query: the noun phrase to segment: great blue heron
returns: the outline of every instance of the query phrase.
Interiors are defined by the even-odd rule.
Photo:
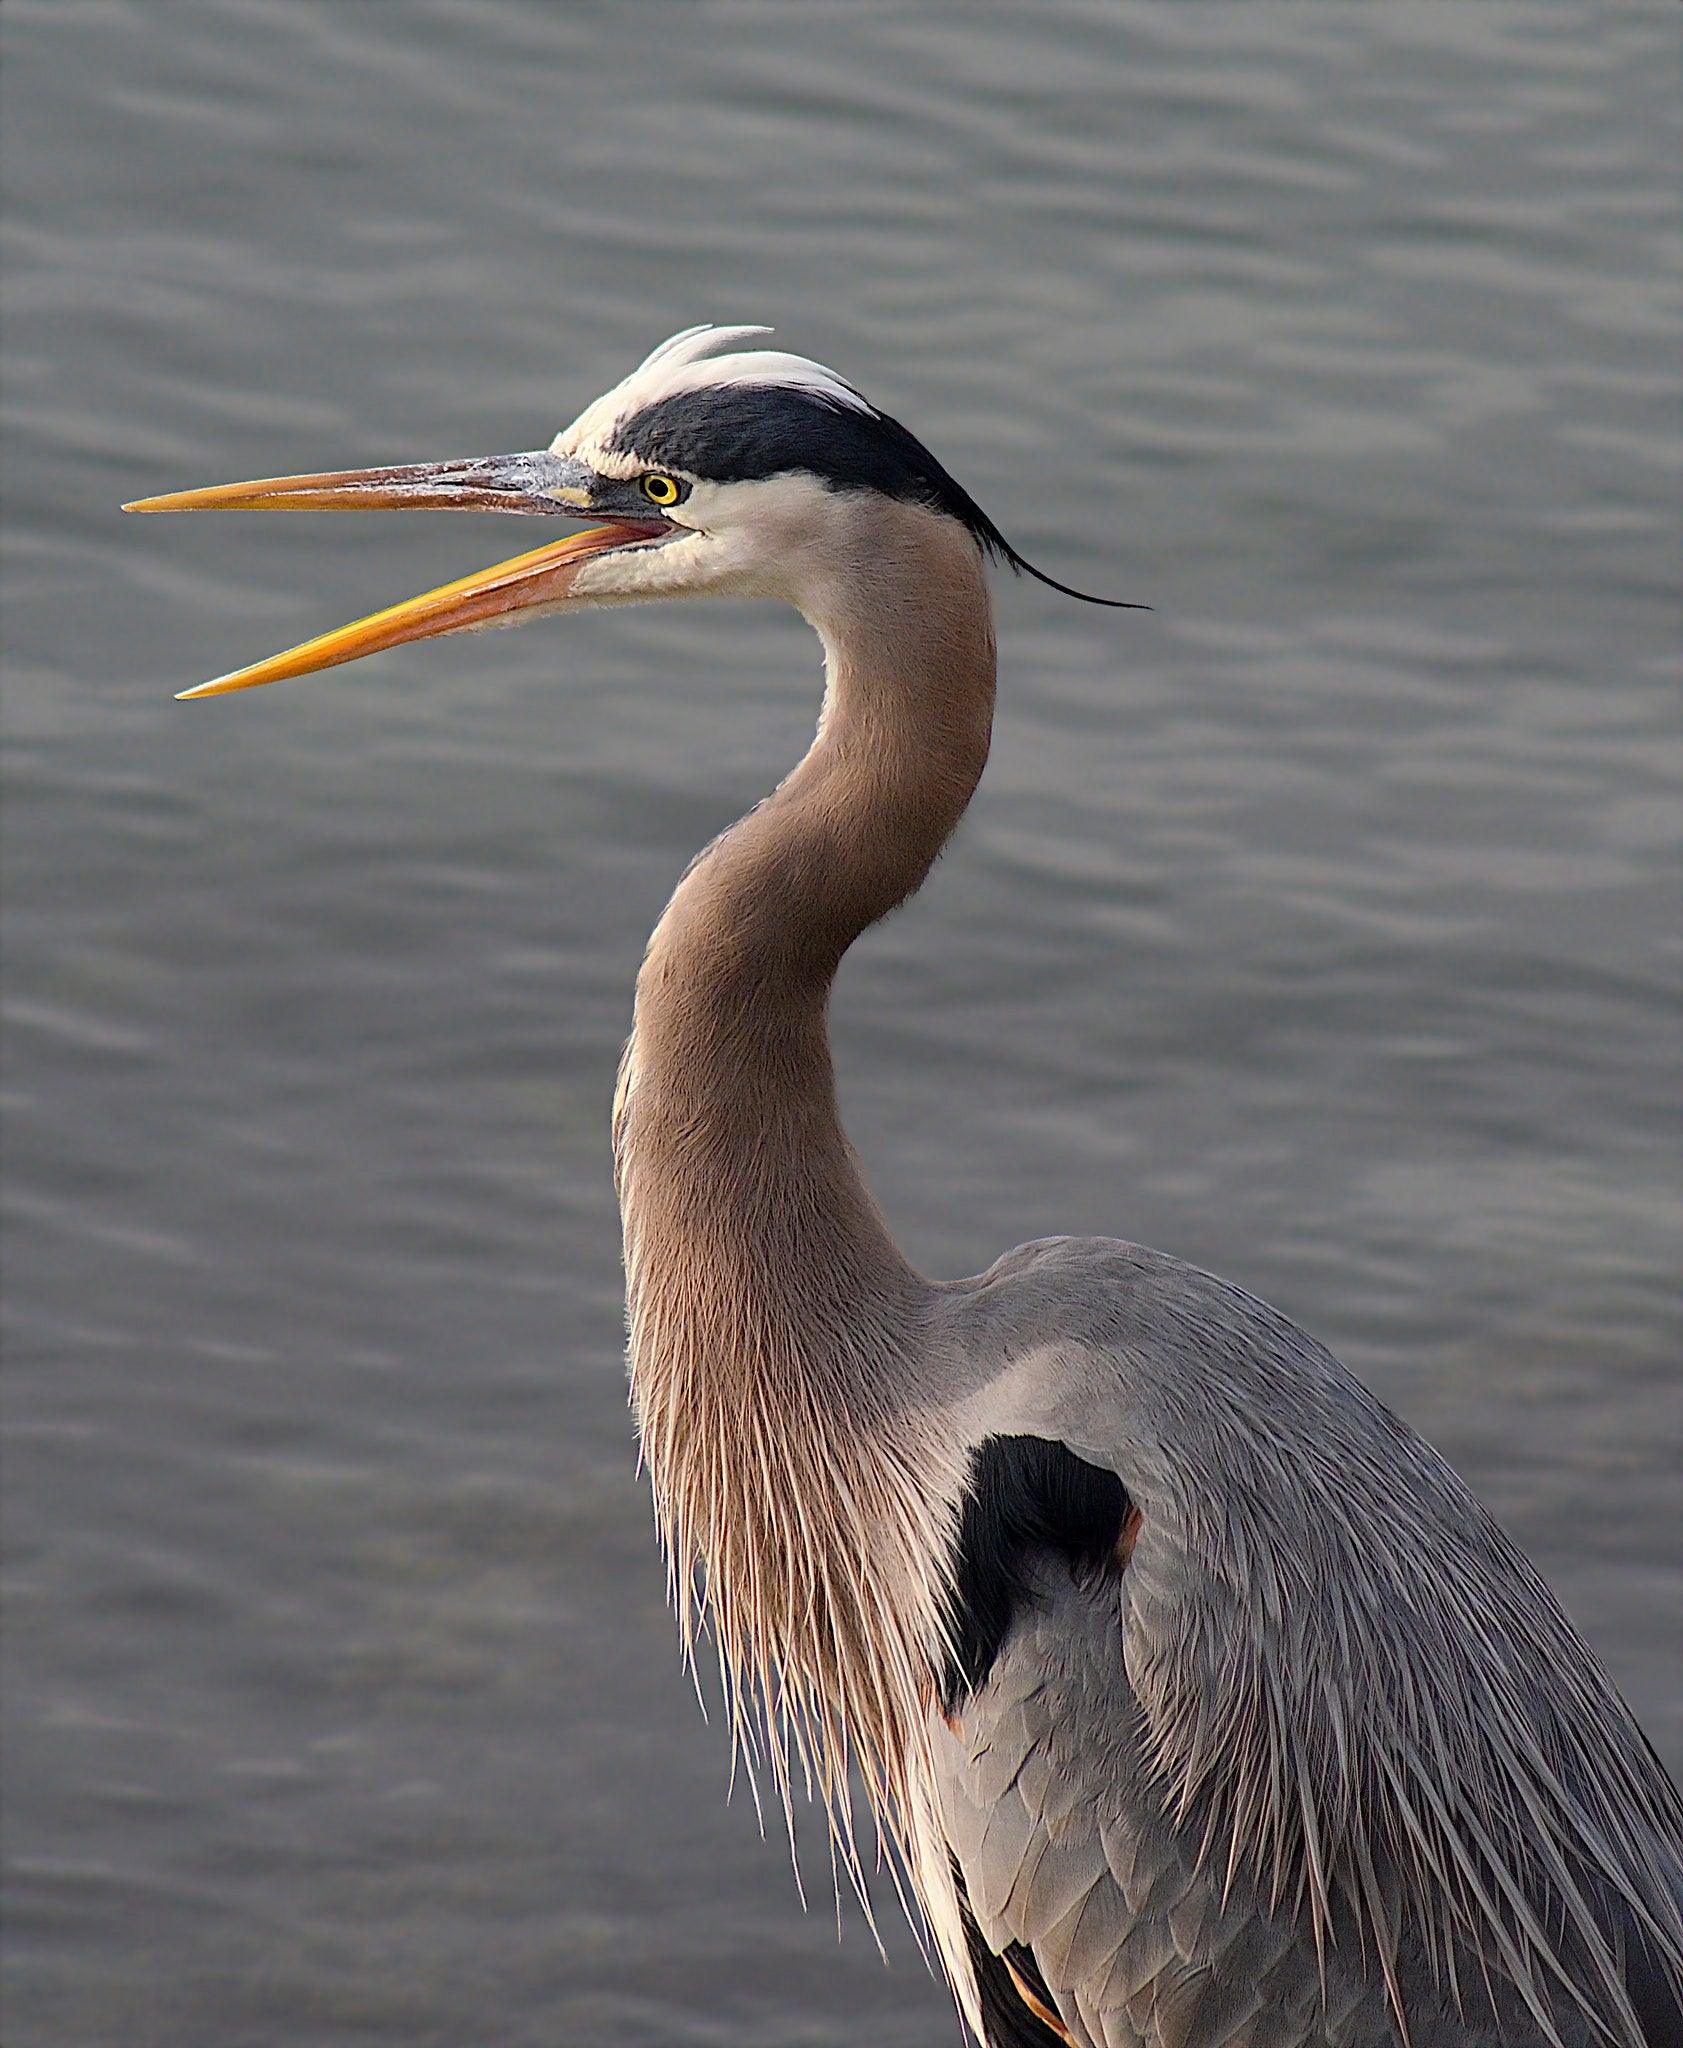
[[[233,691],[532,612],[714,593],[791,601],[823,640],[827,684],[815,742],[791,775],[689,868],[649,943],[614,1111],[635,1404],[686,1644],[710,1621],[738,1721],[755,1699],[785,1804],[793,1757],[816,1778],[851,1863],[850,1767],[903,1861],[964,2015],[990,2047],[1266,2048],[1683,2043],[1683,1805],[1611,1682],[1531,1568],[1438,1456],[1313,1340],[1247,1292],[1124,1241],[1059,1238],[1023,1245],[976,1278],[935,1284],[908,1265],[868,1193],[838,1118],[825,1016],[832,977],[854,938],[919,887],[965,809],[988,755],[996,660],[985,558],[1030,567],[920,442],[830,369],[750,344],[765,328],[696,328],[672,337],[540,453],[269,480],[151,498],[129,509],[464,506],[607,522],[183,694]]]

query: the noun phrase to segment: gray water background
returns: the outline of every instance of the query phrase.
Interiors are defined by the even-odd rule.
[[[247,696],[183,707],[171,691],[542,538],[495,520],[120,520],[119,500],[196,481],[536,445],[667,331],[699,318],[767,320],[908,420],[1053,573],[1156,605],[1150,616],[1083,610],[1030,583],[1000,588],[1003,693],[994,763],[962,836],[920,901],[861,946],[839,985],[835,1030],[847,1115],[891,1218],[926,1270],[953,1275],[1055,1229],[1133,1235],[1228,1274],[1307,1323],[1448,1454],[1557,1587],[1673,1766],[1679,1763],[1676,1034],[1678,12],[1671,7],[560,4],[5,0],[7,378],[7,2040],[11,2048],[919,2044],[956,2040],[948,2004],[890,1918],[886,1972],[854,1917],[839,1949],[814,1826],[807,1916],[680,1674],[625,1407],[606,1112],[640,944],[689,853],[772,783],[808,737],[817,649],[797,618],[724,606],[599,615],[419,649]]]

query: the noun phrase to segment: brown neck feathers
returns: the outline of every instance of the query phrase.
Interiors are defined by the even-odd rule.
[[[839,1121],[825,1019],[830,980],[853,938],[917,889],[963,812],[986,761],[996,672],[988,596],[975,543],[950,521],[911,507],[872,512],[869,552],[802,606],[825,642],[828,683],[818,737],[791,776],[694,864],[657,927],[643,968],[616,1112],[616,1152],[625,1229],[633,1394],[686,1632],[699,1579],[731,1684],[780,1700],[827,1793],[837,1793],[844,1739],[882,1799],[896,1804],[940,1623],[951,1481],[918,1416],[919,1343],[928,1288],[901,1256],[866,1188]]]
[[[659,923],[642,969],[617,1132],[627,1233],[636,1239],[635,1281],[719,1293],[709,1323],[760,1325],[750,1354],[768,1342],[805,1354],[804,1327],[820,1309],[843,1314],[875,1285],[899,1296],[906,1270],[864,1186],[838,1117],[826,1024],[829,984],[850,943],[919,887],[962,815],[986,762],[994,693],[994,646],[986,587],[975,545],[951,521],[903,507],[898,545],[838,585],[845,594],[811,607],[828,659],[824,711],[813,747],[786,780],[694,864]],[[751,1364],[743,1355],[683,1362],[716,1375]],[[642,1359],[633,1353],[633,1372],[677,1361]]]

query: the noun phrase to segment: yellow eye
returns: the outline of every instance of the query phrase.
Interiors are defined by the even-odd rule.
[[[658,506],[667,507],[677,503],[682,494],[678,480],[661,473],[649,473],[640,478],[640,487],[643,494],[650,502]]]

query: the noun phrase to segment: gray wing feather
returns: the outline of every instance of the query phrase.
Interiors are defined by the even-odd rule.
[[[1398,2048],[1386,1976],[1361,1930],[1361,1901],[1333,1904],[1324,1959],[1318,1958],[1295,1899],[1272,1902],[1240,1873],[1231,1884],[1169,1812],[1148,1747],[1144,1717],[1127,1681],[1121,1647],[1127,1618],[1126,1584],[1080,1585],[1050,1560],[989,1679],[950,1725],[935,1724],[938,1808],[979,1927],[996,1953],[1020,1942],[1030,1951],[1079,2048]],[[1431,1955],[1398,1931],[1393,1968],[1409,2018],[1409,2048],[1514,2048],[1546,2039],[1512,1996],[1462,2012]],[[1400,1917],[1394,1873],[1375,1877],[1381,1915]],[[1559,2031],[1571,2048],[1591,2048],[1595,2031],[1567,2017]],[[1460,1959],[1468,1990],[1480,1976],[1477,1959]]]
[[[1167,1257],[1108,1240],[1046,1240],[951,1291],[940,1365],[965,1430],[1043,1436],[1117,1475],[1145,1519],[1121,1579],[1079,1587],[1055,1560],[941,1756],[955,1849],[988,1940],[1028,1946],[1083,2048],[1158,2048],[1181,2036],[1203,2048],[1219,2027],[1250,2048],[1392,2048],[1405,2013],[1409,2048],[1501,2042],[1504,2048],[1652,2048],[1676,2038],[1683,1970],[1683,1805],[1606,1676],[1530,1567],[1447,1467],[1315,1342],[1253,1297]],[[989,1787],[1000,1786],[1010,1819],[988,1825]]]
[[[1018,1941],[1032,1952],[1062,2016],[1082,2048],[1356,2048],[1394,2041],[1380,1986],[1333,1977],[1333,2032],[1324,2027],[1317,1967],[1295,1927],[1261,1912],[1243,1891],[1223,1902],[1218,1874],[1197,1866],[1194,1848],[1165,1823],[1120,1655],[1121,1613],[1111,1599],[1052,1576],[1038,1590],[1034,1610],[1007,1644],[986,1687],[962,1710],[954,1730],[936,1728],[940,1812],[979,1926],[996,1952]]]

